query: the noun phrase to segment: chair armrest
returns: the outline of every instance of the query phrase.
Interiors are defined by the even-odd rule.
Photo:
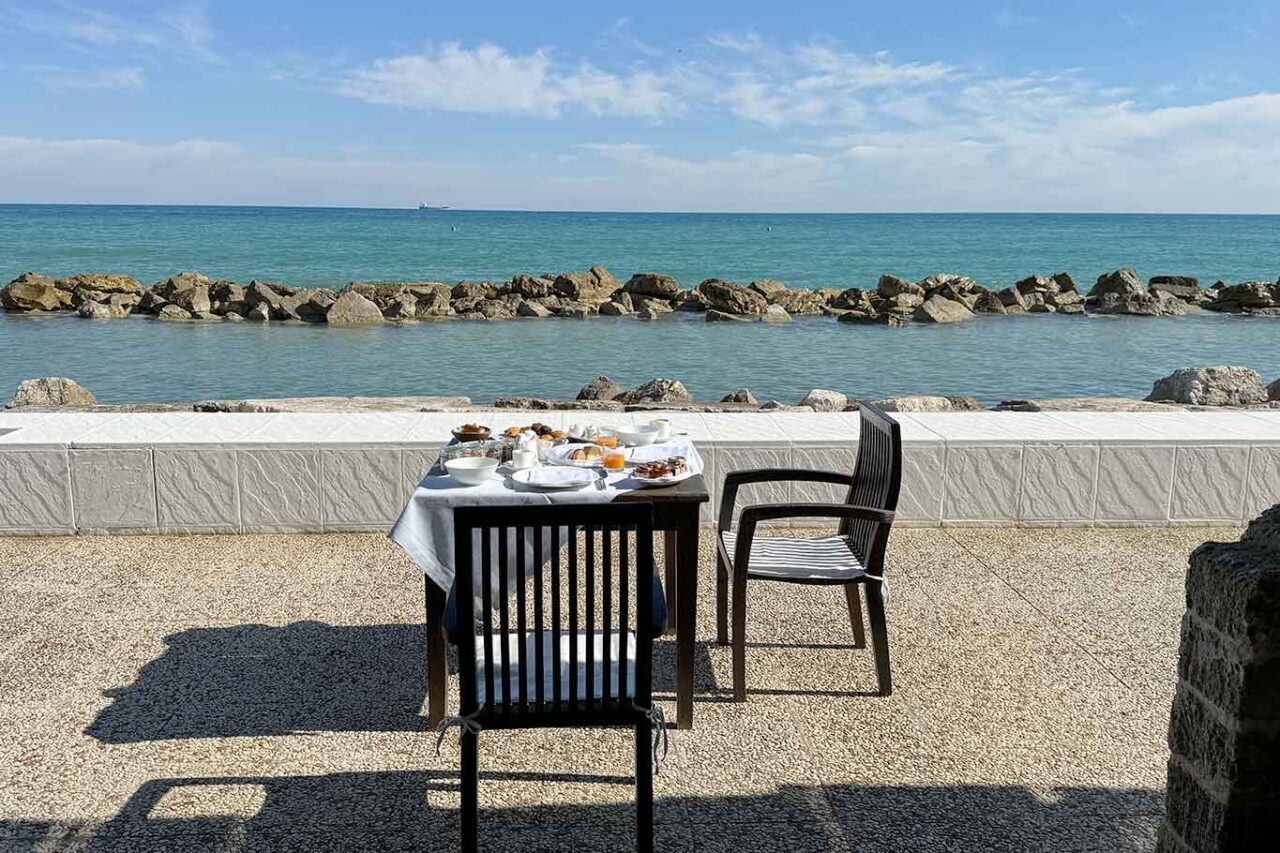
[[[732,563],[735,572],[746,573],[755,530],[759,521],[783,518],[837,518],[847,520],[866,520],[880,525],[874,542],[866,543],[865,552],[859,555],[868,569],[878,574],[884,545],[887,540],[888,530],[894,519],[894,512],[875,508],[844,504],[812,503],[788,503],[784,504],[761,504],[748,506],[743,510]],[[723,547],[717,536],[719,547]]]
[[[723,530],[731,529],[737,493],[740,485],[753,483],[772,482],[818,482],[849,486],[853,485],[854,480],[853,475],[812,469],[771,468],[736,471],[725,476],[719,515],[719,527]]]

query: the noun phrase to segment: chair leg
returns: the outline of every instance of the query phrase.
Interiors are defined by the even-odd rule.
[[[464,730],[460,736],[461,758],[460,788],[461,794],[461,853],[476,853],[478,849],[478,734]]]
[[[636,764],[636,804],[637,850],[641,853],[651,853],[654,848],[653,811],[653,769],[652,744],[653,732],[651,727],[647,722],[636,726],[635,750]]]
[[[717,576],[716,599],[717,643],[722,646],[729,645],[728,614],[729,577],[728,569],[717,550]]]
[[[892,684],[890,660],[882,583],[873,581],[866,585],[867,607],[873,641],[880,696],[889,696],[892,692]]]
[[[732,650],[733,660],[734,699],[737,703],[746,701],[745,666],[746,642],[745,643],[747,578],[744,572],[735,572],[732,585],[733,623]]]
[[[849,613],[855,648],[866,648],[866,639],[861,600],[858,583],[847,583],[844,588]]]

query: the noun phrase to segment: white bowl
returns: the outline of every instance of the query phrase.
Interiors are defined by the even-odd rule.
[[[641,447],[652,444],[658,436],[659,427],[651,425],[638,425],[631,427],[621,427],[616,429],[615,433],[621,442],[628,446]]]
[[[493,478],[498,466],[498,460],[487,457],[461,457],[445,462],[444,467],[450,476],[463,485],[473,486],[482,484]]]

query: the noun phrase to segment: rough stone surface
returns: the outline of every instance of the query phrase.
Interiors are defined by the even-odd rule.
[[[741,388],[722,398],[721,402],[727,403],[758,404],[758,400],[748,388]]]
[[[944,298],[940,295],[932,295],[912,313],[913,319],[921,322],[944,323],[961,322],[972,318],[974,314],[963,303]]]
[[[48,377],[23,380],[7,405],[8,408],[27,407],[75,407],[92,406],[96,404],[96,398],[88,389],[71,379],[62,377]]]
[[[1074,411],[1097,412],[1167,412],[1170,408],[1169,404],[1153,403],[1125,398],[1055,398],[1057,399],[1003,400],[991,408],[997,411]]]
[[[674,300],[679,292],[679,286],[676,280],[670,276],[653,273],[637,273],[632,275],[623,288],[625,293],[646,296],[667,300]]]
[[[770,303],[777,305],[792,315],[808,315],[821,314],[826,304],[826,297],[822,294],[815,291],[804,289],[785,290],[771,297]]]
[[[760,294],[739,285],[717,279],[707,279],[698,285],[697,289],[701,300],[707,308],[731,315],[759,315],[765,311],[768,303]]]
[[[384,317],[374,302],[354,291],[349,291],[339,295],[327,311],[326,320],[330,325],[353,325],[382,323]]]
[[[1145,399],[1150,402],[1165,401],[1186,404],[1209,406],[1237,406],[1264,403],[1268,401],[1268,394],[1260,374],[1249,368],[1234,366],[1180,368],[1170,375],[1156,381],[1152,392]]]
[[[608,300],[613,293],[620,288],[620,284],[606,268],[597,265],[584,272],[575,272],[565,273],[555,278],[553,287],[556,294],[571,301],[593,305],[598,305]]]
[[[771,303],[775,302],[777,298],[787,291],[786,285],[779,281],[766,279],[752,281],[749,285],[749,288],[762,296]]]
[[[625,404],[650,403],[688,403],[693,402],[692,396],[685,386],[679,381],[662,378],[655,378],[629,391],[624,392],[615,399]]]
[[[973,411],[982,410],[982,404],[974,398],[918,395],[893,397],[873,401],[872,404],[885,411],[910,413],[915,412],[924,413],[933,412]]]
[[[139,281],[129,276],[117,274],[87,273],[69,277],[58,281],[58,287],[72,292],[80,287],[106,293],[141,293],[143,288]]]
[[[65,293],[44,277],[24,274],[0,290],[0,305],[9,310],[24,311],[54,311],[71,302]]]
[[[626,393],[626,389],[606,376],[598,376],[582,388],[576,396],[576,400],[614,400]]]
[[[192,320],[192,314],[179,306],[170,303],[162,306],[155,316],[157,320],[164,321],[173,321],[182,322]]]
[[[917,296],[923,301],[925,294],[925,289],[920,285],[897,276],[886,274],[881,276],[877,283],[876,290],[883,298],[890,299],[905,294]]]
[[[761,319],[760,315],[740,314],[726,312],[711,308],[705,312],[705,322],[727,322],[750,323],[756,322]]]
[[[1186,581],[1186,603],[1178,668],[1179,679],[1168,730],[1169,762],[1165,820],[1161,828],[1159,850],[1210,853],[1264,849],[1275,840],[1275,822],[1280,803],[1280,647],[1280,508],[1277,504],[1252,522],[1239,542],[1208,542],[1192,553]]]
[[[761,316],[761,320],[766,323],[788,323],[792,322],[792,317],[786,310],[779,305],[775,304],[771,304],[767,306],[765,313]]]
[[[1280,401],[1280,379],[1277,379],[1267,386],[1268,399],[1271,401]]]
[[[1198,279],[1190,276],[1170,275],[1157,275],[1149,279],[1149,288],[1153,291],[1163,291],[1186,301],[1198,301],[1203,295]]]
[[[517,306],[516,312],[518,316],[537,318],[550,316],[552,313],[551,309],[539,303],[531,301],[528,299],[521,299]]]
[[[799,405],[808,407],[817,412],[837,412],[844,411],[849,401],[847,396],[839,392],[820,389],[813,389],[800,401]]]

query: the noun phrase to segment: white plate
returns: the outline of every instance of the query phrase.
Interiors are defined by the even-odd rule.
[[[603,464],[603,456],[599,459],[582,461],[569,459],[570,454],[581,447],[593,445],[589,443],[562,445],[548,449],[547,454],[548,461],[555,465],[582,468],[600,468]],[[602,452],[608,452],[610,448],[601,448]]]
[[[673,485],[687,479],[694,474],[687,470],[685,473],[661,478],[643,478],[633,475],[629,477],[630,481],[638,484],[640,488],[652,488]]]
[[[593,472],[581,468],[565,467],[538,467],[514,472],[511,476],[514,482],[535,488],[557,490],[578,489],[593,484],[597,477]]]

